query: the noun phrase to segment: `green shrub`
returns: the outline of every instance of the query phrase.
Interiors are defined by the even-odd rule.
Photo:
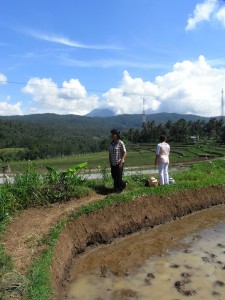
[[[11,191],[9,184],[4,183],[0,189],[0,221],[2,221],[6,218],[14,213],[20,206],[16,198]]]

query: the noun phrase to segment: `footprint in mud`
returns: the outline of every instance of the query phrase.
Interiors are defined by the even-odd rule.
[[[225,270],[225,264],[222,262],[220,261],[216,261],[218,262],[216,263],[220,265],[222,270]]]
[[[214,282],[213,285],[215,287],[224,287],[225,283],[222,281],[218,280]],[[213,291],[212,294],[214,296],[222,296],[220,295],[222,294],[217,291]],[[222,299],[221,297],[220,299]]]
[[[218,243],[217,246],[221,248],[225,248],[225,245],[221,243]]]
[[[153,278],[154,280],[155,277],[153,273],[148,273],[146,278],[145,279],[145,283],[149,285],[151,284]]]
[[[184,272],[182,274],[181,272],[181,277],[186,278],[190,278],[192,275],[190,273]]]
[[[214,296],[221,296],[221,294],[219,292],[215,291],[213,291],[212,294]]]
[[[207,254],[212,258],[216,258],[217,256],[213,253],[211,253],[207,251],[204,252]]]
[[[215,262],[214,260],[217,256],[213,253],[211,253],[207,251],[204,252],[209,256],[203,256],[202,259],[205,263],[206,262],[210,263]]]
[[[172,268],[179,268],[181,266],[178,264],[173,264],[169,266]]]
[[[191,283],[190,277],[192,276],[188,273],[182,273],[181,276],[181,277],[185,278],[181,280],[175,282],[175,286],[178,292],[180,292],[182,295],[187,296],[195,295],[197,293],[196,290],[192,289],[194,290],[187,290],[186,287],[187,284]]]
[[[215,260],[213,258],[209,257],[202,257],[202,260],[205,262],[212,262]]]
[[[214,286],[220,286],[220,287],[225,285],[225,283],[222,281],[218,280],[214,282]]]
[[[148,273],[147,276],[149,278],[153,278],[151,279],[155,278],[155,275],[152,273]]]
[[[196,295],[194,294],[196,294],[196,290],[186,290],[185,288],[185,284],[189,282],[183,282],[182,280],[180,281],[175,282],[175,286],[177,290],[177,291],[186,296]]]

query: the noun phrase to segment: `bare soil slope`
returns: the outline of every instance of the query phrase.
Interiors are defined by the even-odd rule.
[[[31,262],[43,249],[43,245],[41,241],[50,231],[51,228],[55,226],[60,219],[85,204],[99,200],[105,196],[97,194],[92,196],[79,199],[72,199],[67,203],[54,204],[48,207],[42,207],[30,208],[19,213],[8,226],[0,242],[4,245],[6,252],[12,256],[15,264],[15,271],[21,273],[25,273]]]

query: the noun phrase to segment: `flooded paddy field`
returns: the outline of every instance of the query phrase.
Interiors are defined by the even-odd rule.
[[[197,212],[174,221],[132,234],[122,239],[118,239],[108,245],[91,248],[84,254],[76,257],[71,265],[67,278],[64,284],[63,299],[74,300],[120,300],[124,299],[161,300],[180,300],[189,298],[195,300],[225,299],[225,204]]]

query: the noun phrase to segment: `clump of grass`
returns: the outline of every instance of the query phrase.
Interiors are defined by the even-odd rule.
[[[17,200],[18,204],[23,208],[27,208],[29,206],[34,205],[41,204],[43,200],[41,191],[44,184],[44,177],[37,173],[36,170],[35,165],[34,165],[27,167],[23,173],[18,174],[15,176],[14,181],[10,186],[9,184],[9,192],[11,192]]]
[[[12,270],[13,266],[13,264],[10,256],[9,255],[5,255],[4,249],[3,245],[0,245],[0,277],[4,276],[2,275],[6,273],[7,273]]]
[[[51,265],[53,254],[52,247],[51,247],[39,258],[34,262],[28,274],[28,278],[30,283],[26,291],[26,295],[25,298],[31,300],[44,300],[51,299],[52,296],[54,292],[50,282],[50,275],[49,270]]]
[[[11,191],[10,188],[9,184],[4,184],[0,189],[0,222],[3,222],[4,218],[5,219],[14,213],[20,206],[16,198]]]
[[[10,272],[6,273],[1,276],[0,287],[0,295],[1,299],[11,299],[15,296],[16,297],[23,295],[25,290],[26,290],[27,284],[27,278],[24,276],[15,272]]]
[[[13,269],[13,264],[12,260],[10,256],[5,254],[4,248],[3,245],[0,245],[0,299],[10,299],[10,296],[12,292],[12,290],[10,290],[10,281],[7,280],[7,275],[9,278],[9,273],[10,275]]]

